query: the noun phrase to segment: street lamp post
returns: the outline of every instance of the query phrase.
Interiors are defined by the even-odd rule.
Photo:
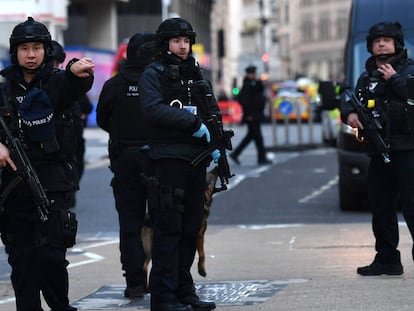
[[[261,52],[261,57],[263,64],[264,72],[264,76],[268,77],[269,71],[269,56],[266,51],[265,27],[268,21],[266,17],[265,18],[264,5],[263,0],[259,0],[260,14],[260,32]]]
[[[168,8],[171,2],[171,0],[161,0],[162,2],[162,17],[161,15],[162,21],[163,21],[168,18]]]
[[[266,50],[266,39],[265,28],[269,20],[265,17],[265,13],[263,0],[259,0],[260,16],[260,30],[261,50],[262,54],[261,59],[263,63],[263,67],[264,73],[263,71],[262,77],[263,83],[267,84],[269,77],[269,65],[270,57]],[[270,106],[270,115],[272,123],[272,132],[273,144],[277,146],[277,134],[275,116],[274,111],[273,104],[270,99],[268,103]]]

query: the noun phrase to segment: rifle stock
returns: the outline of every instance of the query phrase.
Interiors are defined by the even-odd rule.
[[[40,182],[40,181],[36,172],[32,166],[30,161],[19,138],[13,137],[2,115],[0,117],[0,124],[6,135],[7,139],[6,144],[10,152],[11,157],[17,168],[16,172],[17,176],[11,181],[9,185],[5,187],[1,195],[0,195],[2,203],[3,203],[8,194],[22,181],[26,183],[31,192],[33,199],[39,214],[40,220],[45,222],[48,218],[47,215],[49,212],[50,202],[47,197],[44,189]]]
[[[364,132],[367,139],[374,144],[376,149],[380,154],[385,164],[390,163],[389,149],[389,145],[385,143],[378,131],[382,129],[381,123],[379,122],[378,117],[375,113],[375,110],[372,110],[363,105],[360,101],[350,89],[345,89],[345,95],[347,99],[348,97],[360,120],[364,127]]]

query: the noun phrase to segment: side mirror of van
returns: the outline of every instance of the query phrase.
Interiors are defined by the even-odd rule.
[[[321,101],[320,105],[322,110],[332,110],[340,107],[340,98],[339,94],[336,94],[336,92],[334,84],[332,81],[319,81],[319,93],[321,97]]]

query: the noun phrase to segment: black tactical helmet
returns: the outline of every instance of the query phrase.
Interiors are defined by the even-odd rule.
[[[399,22],[381,22],[374,25],[370,28],[368,36],[366,37],[367,45],[367,49],[372,55],[372,44],[374,39],[381,37],[392,37],[394,40],[396,54],[402,51],[404,46],[404,38],[401,25]]]
[[[10,44],[10,48],[11,60],[13,64],[17,64],[17,46],[22,43],[29,42],[40,42],[44,43],[44,47],[46,52],[46,56],[50,56],[51,50],[51,36],[46,26],[39,22],[36,22],[32,17],[28,17],[26,21],[19,24],[15,26],[13,30],[9,40]]]
[[[159,26],[157,32],[157,37],[158,45],[162,45],[162,44],[170,39],[175,37],[182,36],[189,37],[191,45],[195,43],[196,34],[193,30],[191,24],[187,21],[181,18],[171,18],[163,21]]]
[[[144,32],[142,33],[137,33],[132,36],[129,40],[126,54],[128,63],[138,65],[136,64],[142,63],[140,64],[148,63],[152,62],[155,58],[157,50],[156,46],[157,40],[156,42],[157,37],[155,33]]]
[[[51,42],[52,47],[52,51],[53,59],[57,61],[59,64],[63,63],[66,57],[66,53],[65,53],[63,48],[57,41],[53,40]]]

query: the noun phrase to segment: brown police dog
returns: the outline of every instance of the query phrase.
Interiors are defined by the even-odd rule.
[[[199,257],[198,262],[198,272],[201,276],[205,277],[207,275],[205,265],[204,237],[207,227],[207,221],[210,212],[210,208],[212,204],[214,192],[215,193],[221,190],[216,187],[216,183],[218,178],[218,172],[217,167],[207,172],[206,179],[206,185],[204,193],[205,198],[204,211],[204,215],[198,237],[197,245],[197,249]],[[153,231],[150,222],[148,214],[147,213],[144,225],[142,229],[141,236],[145,254],[144,270],[148,275],[148,266],[151,260],[152,252],[152,247]]]

